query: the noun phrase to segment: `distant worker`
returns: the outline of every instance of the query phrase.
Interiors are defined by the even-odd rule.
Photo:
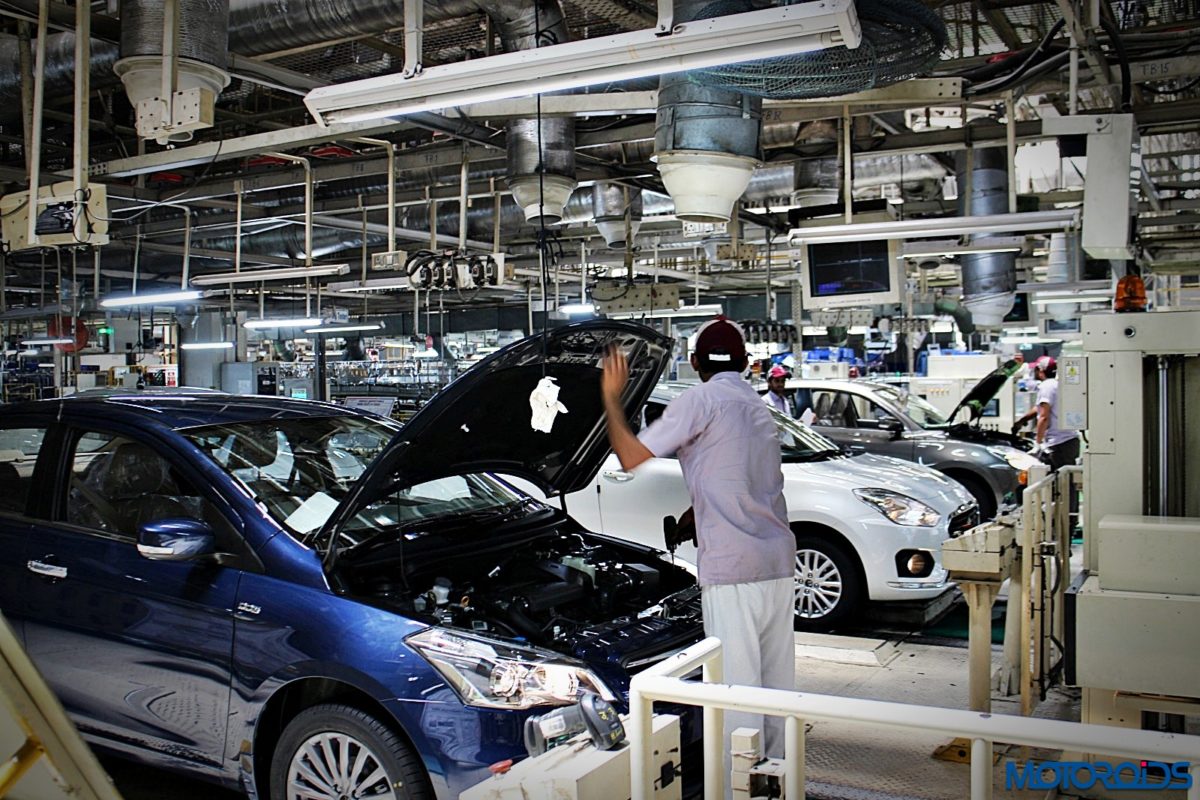
[[[768,391],[763,395],[763,400],[770,406],[790,417],[794,417],[791,399],[785,393],[786,380],[791,376],[783,366],[775,365],[769,369],[767,380]]]
[[[1039,382],[1036,407],[1015,422],[1012,430],[1014,434],[1036,417],[1036,451],[1041,460],[1056,470],[1061,466],[1073,464],[1077,461],[1080,450],[1078,434],[1074,431],[1059,427],[1057,366],[1054,358],[1045,354],[1033,362],[1035,377]]]
[[[796,541],[787,521],[779,443],[775,422],[757,393],[741,376],[747,365],[744,336],[737,324],[720,317],[701,327],[690,362],[703,382],[688,389],[667,406],[661,417],[635,436],[627,421],[621,399],[629,373],[623,352],[613,348],[605,358],[602,387],[610,443],[624,470],[632,470],[649,459],[677,454],[693,505],[698,548],[698,570],[705,635],[719,638],[723,645],[725,683],[788,690],[795,689],[793,637]],[[767,754],[782,756],[783,718],[728,711],[725,715],[725,742],[734,727],[753,727],[762,730]]]

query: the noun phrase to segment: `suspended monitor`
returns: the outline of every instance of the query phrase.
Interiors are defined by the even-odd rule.
[[[1039,320],[1036,306],[1032,303],[1028,292],[1017,292],[1015,295],[1014,304],[1012,308],[1002,321],[1002,328],[1009,329],[1014,328],[1037,327]]]
[[[904,263],[900,256],[899,243],[891,240],[802,245],[799,249],[803,306],[810,309],[854,307],[901,303],[904,286]]]

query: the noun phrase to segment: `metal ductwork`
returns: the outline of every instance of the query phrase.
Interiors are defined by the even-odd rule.
[[[1016,284],[1016,253],[979,253],[965,254],[960,257],[963,289],[963,302],[970,311],[976,325],[987,327],[999,326],[1014,305]],[[969,197],[960,187],[959,208],[963,215],[988,215],[1008,213],[1008,191],[1007,154],[1004,148],[974,149],[974,164],[969,178],[970,190]],[[958,186],[965,187],[968,183],[965,153],[960,153],[958,160]],[[975,236],[970,240],[975,243],[986,242],[991,236]]]
[[[160,143],[190,141],[193,128],[206,127],[212,122],[177,126],[176,120],[164,119],[163,89],[164,5],[160,0],[121,0],[121,58],[112,67],[122,81],[135,112],[136,126],[140,137],[157,139]],[[184,93],[199,90],[202,94],[167,104],[167,108],[196,103],[196,116],[203,117],[205,107],[210,115],[216,97],[230,82],[230,75],[225,71],[228,53],[229,0],[177,0],[175,78],[174,91]]]
[[[74,32],[48,34],[46,44],[45,79],[45,95],[51,97],[74,93],[74,59],[75,37]],[[0,35],[0,116],[10,117],[21,115],[21,74],[18,36]],[[91,43],[91,62],[93,89],[114,81],[112,69],[118,58],[118,49],[116,45],[92,38]]]
[[[537,118],[513,119],[506,124],[508,187],[523,210],[527,221],[554,224],[562,219],[564,206],[577,185],[575,165],[575,119],[570,117]],[[512,52],[568,42],[571,36],[559,0],[535,0],[531,2],[496,2],[492,0],[480,0],[480,7],[487,12],[499,31],[505,51]]]
[[[745,191],[755,168],[762,164],[760,143],[762,100],[738,92],[693,84],[685,72],[661,77],[655,132],[655,159],[664,184],[676,204],[676,216],[685,221],[726,222],[731,219],[735,204]],[[681,23],[695,20],[708,4],[703,0],[682,0],[676,4],[675,21]]]
[[[1083,251],[1078,233],[1052,233],[1050,237],[1046,279],[1048,283],[1072,283],[1079,280],[1082,272]],[[1056,321],[1064,321],[1072,319],[1078,315],[1080,305],[1073,303],[1050,303],[1045,306],[1043,312]]]
[[[639,189],[613,183],[597,183],[592,186],[592,193],[595,225],[610,248],[623,249],[635,238],[640,227],[643,211],[642,191]]]

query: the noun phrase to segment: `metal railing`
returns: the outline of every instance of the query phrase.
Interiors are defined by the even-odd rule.
[[[1130,759],[1191,763],[1192,786],[1187,791],[1187,800],[1200,800],[1200,737],[1143,731],[1072,722],[1014,716],[780,690],[722,684],[722,648],[719,639],[710,637],[633,677],[630,689],[630,715],[627,730],[631,748],[631,800],[652,800],[654,776],[651,755],[652,702],[663,701],[702,707],[706,734],[704,742],[704,800],[723,800],[725,784],[723,718],[726,709],[785,718],[785,785],[787,800],[802,800],[805,796],[805,721],[851,722],[893,729],[930,731],[971,740],[970,800],[987,800],[992,797],[993,777],[992,742],[998,742]],[[703,666],[703,682],[685,681],[681,677]]]

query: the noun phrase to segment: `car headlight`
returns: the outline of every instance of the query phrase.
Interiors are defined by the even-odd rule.
[[[1015,448],[987,448],[988,452],[994,456],[1003,460],[1016,470],[1021,471],[1027,471],[1033,467],[1042,464],[1040,460],[1030,454]]]
[[[879,488],[869,488],[867,489],[855,489],[854,493],[857,498],[876,509],[891,521],[897,524],[909,526],[934,527],[940,520],[940,515],[931,507],[915,499],[902,494]]]
[[[555,706],[575,703],[583,693],[593,693],[610,702],[617,700],[615,696],[594,673],[579,664],[547,651],[487,639],[437,628],[429,628],[408,638],[407,642],[438,671],[466,705],[491,708],[522,709],[538,706]]]

